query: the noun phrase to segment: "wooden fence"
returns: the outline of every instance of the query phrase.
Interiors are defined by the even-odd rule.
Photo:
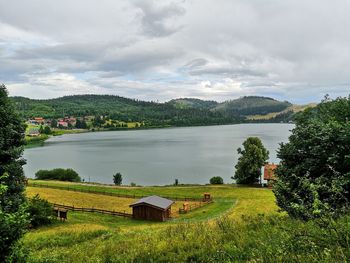
[[[187,210],[183,209],[184,208],[179,208],[179,214],[182,214],[190,212],[196,209],[200,208],[213,202],[213,201],[211,198],[210,200],[202,202],[196,203],[189,205]]]
[[[34,182],[30,182],[29,181],[28,186],[34,187],[49,188],[63,190],[88,193],[103,195],[119,197],[136,199],[146,197],[150,195],[136,195],[115,193],[107,191],[98,191],[91,189],[78,188],[74,187],[66,186],[62,186],[46,184],[39,184]],[[203,198],[197,198],[178,196],[160,196],[174,201],[186,201],[203,202]]]
[[[79,207],[63,205],[61,204],[51,203],[49,203],[55,207],[53,208],[59,208],[68,210],[73,211],[87,212],[91,212],[105,214],[116,216],[119,216],[131,218],[132,216],[132,214],[124,212],[114,211],[106,210],[102,209],[90,208]]]

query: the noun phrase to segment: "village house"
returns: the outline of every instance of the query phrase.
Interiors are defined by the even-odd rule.
[[[73,126],[77,125],[76,124],[76,118],[74,117],[66,117],[62,120]]]
[[[165,221],[169,219],[170,217],[171,211],[171,207],[174,202],[174,201],[154,195],[155,196],[150,196],[140,199],[129,206],[132,207],[133,213],[132,215],[134,219],[150,220],[157,221]]]
[[[57,123],[58,127],[68,128],[68,122],[64,121],[64,119],[59,119]]]
[[[29,124],[36,125],[43,125],[45,123],[45,119],[41,117],[35,117],[34,119],[30,119],[27,121]]]
[[[268,186],[272,186],[270,185],[276,180],[275,171],[277,167],[277,165],[273,163],[271,164],[266,164],[264,167],[263,177],[265,181],[266,181]]]
[[[40,135],[40,133],[38,129],[30,129],[28,133],[28,136],[32,137],[36,137]]]

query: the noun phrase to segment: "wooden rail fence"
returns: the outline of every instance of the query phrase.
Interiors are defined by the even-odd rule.
[[[106,210],[102,209],[90,208],[79,207],[63,205],[62,204],[50,203],[55,208],[59,208],[68,210],[73,211],[87,212],[91,212],[105,214],[116,216],[119,216],[131,218],[132,216],[132,214],[124,212],[114,211]]]
[[[213,202],[213,201],[211,198],[210,200],[203,202],[196,203],[189,205],[187,210],[183,209],[184,208],[179,208],[179,214],[182,214],[190,212],[196,209],[200,208]]]
[[[91,189],[78,188],[74,187],[65,186],[61,186],[46,184],[39,184],[34,182],[30,182],[29,181],[28,186],[34,187],[49,188],[63,190],[71,191],[88,193],[104,195],[111,196],[127,198],[134,198],[132,199],[147,197],[146,195],[124,194],[116,193],[105,191],[98,191]],[[203,202],[203,198],[184,197],[180,196],[161,196],[161,197],[173,200],[174,201],[186,201]]]

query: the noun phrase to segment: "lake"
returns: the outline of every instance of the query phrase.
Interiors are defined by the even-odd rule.
[[[112,175],[117,172],[121,172],[123,176],[123,184],[129,184],[133,182],[139,185],[160,185],[173,184],[176,178],[182,183],[207,184],[212,176],[221,176],[226,184],[232,182],[230,178],[234,173],[234,167],[238,158],[237,149],[247,137],[254,136],[259,137],[270,152],[270,162],[277,162],[276,153],[280,142],[286,142],[294,125],[290,124],[240,124],[234,125],[195,127],[118,131],[73,134],[53,137],[46,141],[43,147],[25,149],[24,156],[28,164],[24,166],[25,174],[28,178],[33,178],[36,171],[40,169],[67,168],[74,168],[85,181],[108,183],[112,183]]]

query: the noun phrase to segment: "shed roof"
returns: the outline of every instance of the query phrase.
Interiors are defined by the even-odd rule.
[[[154,195],[152,196],[150,196],[142,198],[130,205],[130,207],[131,207],[143,204],[150,205],[164,210],[170,207],[174,202],[174,201],[161,197]]]

